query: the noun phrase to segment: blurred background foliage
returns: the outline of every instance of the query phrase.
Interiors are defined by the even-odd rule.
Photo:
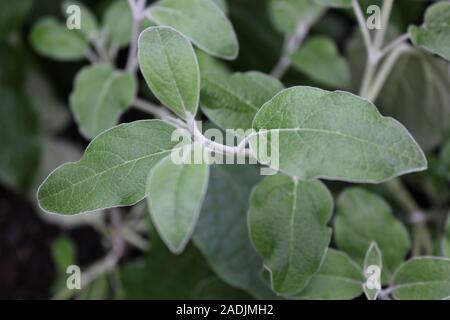
[[[65,290],[66,266],[77,263],[92,273],[89,285],[80,292],[75,292],[76,297],[90,299],[117,298],[121,299],[134,298],[251,298],[247,293],[228,284],[219,278],[196,247],[191,243],[183,254],[175,257],[166,249],[150,225],[145,206],[138,205],[123,213],[111,212],[107,216],[100,212],[91,215],[61,218],[43,213],[36,205],[35,193],[38,186],[49,173],[62,163],[79,159],[88,142],[81,136],[70,112],[68,101],[75,75],[85,62],[60,62],[48,59],[38,54],[31,48],[29,37],[32,26],[42,17],[51,15],[62,21],[61,0],[0,0],[0,298],[72,298],[75,294]],[[450,195],[448,182],[450,178],[450,143],[445,147],[450,119],[449,64],[427,53],[415,52],[401,57],[387,82],[378,103],[384,114],[393,116],[408,127],[427,153],[431,168],[426,172],[407,176],[408,186],[424,208],[436,207],[434,214],[440,219],[435,225],[436,231],[444,225],[445,213],[439,212],[448,207]],[[256,70],[270,72],[279,59],[284,40],[283,35],[272,22],[269,10],[269,0],[226,0],[227,10],[238,36],[240,48],[239,59],[219,65],[223,72]],[[365,58],[365,51],[351,10],[338,9],[327,11],[311,31],[311,36],[325,36],[334,40],[339,51],[351,67],[351,80],[346,89],[355,92],[359,86]],[[407,25],[420,23],[428,1],[397,0],[391,20],[390,37],[406,32]],[[309,85],[332,89],[337,88],[309,76],[307,72],[300,72],[294,67],[282,78],[285,85]],[[113,0],[85,1],[84,3],[100,18]],[[139,111],[130,110],[121,118],[122,123],[146,117]],[[124,222],[141,224],[140,234],[128,233],[120,227]],[[202,68],[217,67],[214,61],[200,53],[199,58]],[[380,4],[381,0],[361,0],[363,11],[369,4]],[[118,55],[118,66],[124,65],[125,47]],[[345,187],[344,183],[330,183],[332,190],[338,191]],[[110,249],[119,246],[120,256],[111,255]],[[129,245],[117,244],[117,237],[124,238]],[[148,90],[141,90],[142,94],[154,99]],[[370,187],[379,192],[384,192],[376,187]]]

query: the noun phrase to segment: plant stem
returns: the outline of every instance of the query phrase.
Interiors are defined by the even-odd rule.
[[[139,32],[139,25],[143,18],[143,14],[145,6],[146,0],[128,0],[129,5],[132,12],[133,19],[132,28],[132,33],[131,42],[126,65],[126,70],[131,72],[135,72],[138,66],[137,59],[137,52]]]
[[[311,26],[307,23],[299,23],[296,28],[295,32],[290,36],[286,37],[281,56],[277,64],[274,68],[271,73],[272,76],[278,78],[278,79],[282,78],[291,65],[292,61],[291,60],[291,55],[296,52],[307,35]]]
[[[388,27],[389,19],[393,4],[393,0],[385,0],[383,5],[382,14],[382,28],[375,35],[374,43],[372,44],[369,32],[366,26],[363,14],[357,0],[352,0],[352,4],[363,36],[367,52],[367,59],[366,66],[360,91],[360,96],[375,102],[386,80],[393,68],[397,60],[403,52],[410,48],[402,43],[408,39],[407,35],[402,35],[380,51],[383,44],[386,31]],[[385,185],[395,199],[404,209],[408,213],[410,221],[413,226],[413,255],[421,254],[422,248],[426,254],[431,254],[433,249],[431,237],[427,228],[426,223],[425,215],[414,199],[398,177],[389,181]],[[377,73],[377,71],[381,58],[387,54],[387,57]]]

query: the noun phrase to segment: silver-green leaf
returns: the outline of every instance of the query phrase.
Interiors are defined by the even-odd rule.
[[[148,177],[146,190],[150,213],[153,223],[164,242],[171,252],[178,254],[183,251],[192,234],[198,218],[208,184],[209,171],[209,167],[206,163],[198,164],[175,164],[172,160],[170,155],[159,162],[151,171]],[[199,147],[192,152],[203,152]]]
[[[128,1],[124,0],[114,0],[111,4],[107,9],[103,18],[103,25],[109,36],[111,43],[120,47],[124,47],[130,43],[132,36],[133,17],[131,10],[129,6]]]
[[[319,270],[313,277],[305,289],[298,294],[293,298],[304,299],[341,300],[355,298],[361,295],[363,290],[362,287],[364,280],[360,267],[345,253],[331,248],[329,248],[324,261]]]
[[[209,54],[222,58],[231,60],[237,57],[239,48],[237,38],[232,25],[222,10],[212,0],[192,0],[188,1],[182,0],[161,0],[151,7],[148,13],[148,18],[159,25],[171,26],[185,35],[199,48]]]
[[[217,74],[219,73],[208,74],[202,78],[201,101],[202,110],[207,116],[212,121],[223,129],[242,129],[246,130],[252,128],[252,122],[254,117],[263,104],[269,100],[277,93],[283,89],[281,82],[274,78],[259,72],[249,72],[245,73],[235,73],[231,75]]]
[[[275,292],[282,295],[294,295],[304,289],[318,270],[325,256],[330,239],[331,231],[326,225],[331,216],[333,205],[333,199],[327,188],[320,181],[298,181],[282,175],[274,175],[266,178],[253,189],[249,211],[249,219],[250,235],[256,250],[264,258],[264,265],[270,272],[271,284]]]
[[[149,87],[158,99],[182,118],[186,118],[188,112],[195,115],[198,107],[200,90],[200,72],[197,58],[191,44],[181,33],[170,27],[150,27],[141,33],[139,40],[139,52],[138,54],[141,71]]]
[[[368,300],[376,300],[379,293],[381,289],[381,274],[383,267],[383,257],[381,252],[378,247],[376,242],[372,242],[369,247],[366,253],[364,261],[364,265],[363,270],[366,276],[366,280],[363,286],[364,292]]]
[[[263,280],[260,274],[263,268],[262,260],[256,253],[250,240],[247,218],[248,201],[251,190],[260,180],[259,168],[255,166],[229,165],[217,165],[212,167],[208,190],[193,239],[196,245],[201,251],[212,268],[220,277],[232,286],[240,288],[250,293],[256,298],[273,298],[274,294]]]
[[[410,26],[408,30],[412,41],[414,45],[423,47],[433,53],[437,54],[450,61],[450,2],[439,2],[429,7],[426,11],[423,24],[419,27],[415,26]]]
[[[279,135],[279,143],[275,145],[279,154],[279,163],[274,168],[291,175],[306,179],[321,177],[325,179],[377,183],[406,173],[424,170],[427,166],[427,161],[421,149],[406,129],[396,120],[382,116],[371,102],[349,93],[340,91],[332,92],[310,87],[293,87],[282,91],[264,105],[255,116],[252,127],[260,132],[251,139],[251,145],[257,155],[256,142],[258,135],[271,136]],[[259,155],[260,161],[268,162]]]
[[[325,10],[325,8],[316,4],[309,0],[269,0],[269,11],[270,17],[277,31],[284,34],[292,34],[296,29],[297,25],[302,23],[305,24],[310,25],[321,17]]]
[[[450,296],[450,259],[446,258],[432,257],[417,257],[406,262],[400,266],[393,276],[391,287],[391,294],[394,298],[402,300],[439,300]]]
[[[292,55],[293,66],[298,70],[306,74],[312,79],[331,87],[336,88],[348,88],[351,82],[350,75],[350,69],[345,59],[340,55],[337,47],[331,38],[323,36],[316,36],[309,39],[301,46],[299,50]]]
[[[80,161],[62,165],[50,174],[40,187],[38,191],[38,198],[41,208],[47,212],[65,214],[75,214],[107,208],[134,204],[143,199],[145,195],[146,178],[152,167],[160,160],[168,155],[177,145],[178,141],[171,141],[171,135],[175,128],[159,120],[145,120],[117,126],[104,132],[91,142]]]
[[[117,124],[120,116],[130,106],[134,99],[136,94],[136,81],[133,74],[116,70],[109,65],[94,65],[81,70],[75,80],[74,88],[70,98],[71,107],[80,130],[83,135],[90,139],[107,129]]]
[[[344,190],[338,198],[336,214],[334,221],[334,238],[339,249],[344,251],[350,255],[355,261],[362,265],[364,261],[366,253],[372,242],[376,243],[383,255],[383,278],[385,283],[394,271],[403,261],[410,248],[410,241],[408,233],[403,224],[395,218],[389,205],[384,199],[377,195],[360,188],[355,187]]]
[[[34,48],[41,54],[54,59],[65,61],[83,59],[85,54],[88,49],[88,43],[78,30],[70,30],[66,28],[66,26],[51,17],[45,17],[35,25],[31,33],[31,42]]]

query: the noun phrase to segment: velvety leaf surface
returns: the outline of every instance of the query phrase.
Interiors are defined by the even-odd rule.
[[[98,23],[96,18],[89,8],[84,5],[78,1],[72,0],[67,0],[62,2],[62,12],[67,20],[73,13],[71,10],[67,10],[72,6],[78,6],[80,9],[80,25],[81,29],[79,31],[88,39],[94,39],[98,34]]]
[[[292,55],[292,61],[295,68],[309,76],[310,78],[333,88],[348,88],[350,85],[350,70],[345,58],[341,57],[337,47],[331,38],[323,36],[316,36],[308,39],[300,48],[297,52]]]
[[[217,74],[208,74],[202,78],[201,101],[202,110],[208,117],[212,121],[223,129],[248,129],[252,128],[252,122],[254,117],[263,104],[269,100],[277,93],[283,89],[283,85],[276,79],[259,72],[249,72],[245,73],[235,73],[231,75]]]
[[[395,273],[392,280],[393,289],[391,294],[394,298],[402,300],[437,300],[447,298],[450,294],[450,259],[446,258],[430,257],[418,257],[410,260],[401,265]]]
[[[0,110],[2,115],[0,118],[0,183],[18,192],[24,193],[28,191],[32,184],[39,165],[40,148],[39,129],[39,125],[38,118],[27,96],[21,91],[2,85],[0,88]]]
[[[171,26],[185,35],[198,47],[207,53],[225,59],[235,59],[238,53],[238,42],[232,25],[221,9],[212,0],[192,0],[188,1],[182,0],[162,0],[151,7],[147,17],[159,25]]]
[[[174,164],[170,155],[159,162],[151,171],[148,177],[146,191],[150,214],[152,218],[153,224],[170,251],[174,253],[179,253],[183,251],[194,230],[208,185],[209,167],[207,164]],[[198,150],[202,153],[202,148]]]
[[[269,0],[269,14],[276,29],[281,33],[290,34],[294,32],[299,23],[311,24],[321,16],[324,12],[325,8],[314,3],[308,0]]]
[[[358,187],[345,189],[338,198],[336,214],[334,221],[334,237],[338,248],[348,253],[357,262],[362,265],[367,251],[373,241],[375,242],[381,251],[383,258],[383,272],[387,273],[382,277],[387,280],[392,273],[403,261],[410,247],[410,241],[408,233],[404,225],[395,218],[389,205],[384,199],[375,194]]]
[[[352,6],[352,0],[312,0],[316,3],[320,5],[327,6],[334,8],[351,8]]]
[[[117,126],[104,132],[91,142],[80,161],[63,165],[54,171],[43,183],[37,193],[41,208],[49,212],[64,214],[74,214],[111,207],[131,205],[143,199],[145,195],[146,178],[152,167],[160,160],[168,155],[178,142],[171,142],[171,137],[174,127],[158,120],[145,120]]]
[[[376,242],[372,242],[367,251],[365,256],[363,269],[367,280],[363,286],[364,292],[368,300],[376,300],[380,289],[371,287],[369,287],[369,283],[374,287],[378,281],[381,289],[381,274],[383,267],[383,257],[381,252]]]
[[[334,300],[352,299],[361,295],[362,291],[362,286],[364,279],[360,268],[346,253],[330,248],[329,247],[324,261],[319,270],[312,278],[306,288],[294,297],[300,299],[311,299]]]
[[[34,27],[31,33],[31,42],[36,51],[37,51],[41,54],[54,59],[65,61],[83,59],[84,55],[88,48],[88,43],[78,31],[79,30],[70,30],[63,24],[51,17],[44,17]]]
[[[333,198],[325,186],[320,181],[296,181],[287,176],[275,175],[266,178],[254,188],[251,197],[249,212],[250,235],[257,252],[264,258],[264,265],[270,272],[270,276],[273,289],[278,293],[284,295],[293,295],[305,288],[319,268],[322,262],[329,244],[331,232],[326,225],[331,215],[333,207]]]
[[[423,24],[419,27],[415,26],[410,26],[408,31],[409,31],[411,39],[414,45],[423,47],[433,53],[437,54],[450,61],[450,2],[440,2],[432,5],[426,11]]]
[[[106,29],[110,38],[112,43],[121,47],[123,47],[127,45],[131,42],[132,32],[133,16],[127,0],[114,0],[111,4],[107,9],[103,17],[103,25]]]
[[[80,130],[87,138],[92,139],[100,133],[109,128],[117,124],[121,114],[128,109],[133,101],[136,93],[136,85],[134,75],[122,71],[114,70],[110,65],[97,65],[86,67],[80,71],[75,79],[74,88],[70,98],[71,107]]]
[[[185,118],[187,111],[194,115],[198,109],[200,86],[200,71],[195,53],[190,43],[182,34],[170,27],[150,27],[140,34],[139,41],[139,62],[141,70],[148,85],[157,98],[166,106],[170,108],[180,117]]]
[[[325,179],[377,183],[402,174],[423,170],[427,167],[426,159],[420,148],[405,128],[398,122],[391,118],[383,117],[372,103],[352,94],[338,91],[332,92],[310,87],[292,87],[281,92],[263,106],[253,120],[253,128],[260,131],[259,135],[268,136],[275,133],[279,133],[279,167],[282,172],[305,179],[320,177]],[[255,151],[257,134],[250,142]],[[267,159],[258,159],[265,163]]]
[[[259,169],[255,166],[223,165],[212,166],[208,190],[193,239],[196,245],[200,250],[214,271],[225,281],[231,285],[245,290],[257,298],[270,298],[274,295],[259,274],[263,270],[262,260],[256,253],[250,241],[247,219],[247,212],[250,192],[254,185],[260,181]]]

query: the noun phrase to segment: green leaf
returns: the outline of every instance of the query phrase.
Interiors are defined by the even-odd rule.
[[[132,34],[133,18],[131,10],[128,4],[127,0],[115,0],[107,9],[103,17],[103,25],[105,29],[106,29],[113,44],[122,47],[127,46],[131,42]]]
[[[158,161],[167,156],[178,143],[171,140],[171,135],[175,128],[159,120],[145,120],[117,126],[104,132],[93,140],[86,150],[80,161],[73,163],[68,163],[55,170],[41,185],[38,192],[39,203],[42,209],[48,212],[64,214],[74,214],[112,207],[132,205],[143,199],[145,195],[146,178],[151,169]]]
[[[228,5],[226,1],[227,0],[211,0],[226,14],[227,14],[229,10]]]
[[[383,117],[372,103],[350,93],[338,91],[331,92],[309,87],[293,87],[282,91],[264,105],[257,114],[253,122],[253,128],[261,131],[251,139],[251,146],[261,162],[266,163],[265,159],[255,151],[257,136],[279,135],[279,144],[275,144],[279,153],[279,165],[274,168],[291,175],[306,179],[321,177],[325,179],[377,183],[406,173],[424,170],[427,166],[426,158],[420,148],[405,128],[394,119]]]
[[[447,298],[450,294],[450,259],[446,258],[430,257],[418,257],[410,260],[401,265],[395,273],[392,282],[392,289],[391,293],[394,298],[402,300],[437,300]]]
[[[411,49],[400,56],[384,85],[379,95],[377,105],[382,113],[398,120],[408,129],[418,142],[425,152],[432,150],[441,143],[450,127],[450,91],[446,89],[450,87],[450,76],[447,62],[424,51]],[[365,61],[365,50],[362,38],[358,36],[348,43],[348,60],[351,64],[353,86],[356,91],[361,82]],[[387,37],[393,38],[388,31]]]
[[[210,180],[207,193],[193,238],[196,245],[200,250],[214,271],[225,281],[231,285],[245,290],[257,298],[273,298],[273,294],[260,275],[263,267],[262,260],[256,253],[251,243],[248,229],[247,216],[248,200],[252,188],[260,179],[259,170],[256,166],[224,165],[211,166]]]
[[[171,26],[185,35],[198,47],[207,53],[220,58],[232,60],[237,57],[239,49],[237,38],[232,25],[222,10],[211,0],[192,0],[188,1],[182,0],[163,0],[150,7],[148,15],[149,19],[160,25]]]
[[[195,288],[193,295],[193,300],[251,300],[250,296],[244,292],[238,289],[232,287],[228,285],[215,276],[211,276],[210,278],[207,278],[199,283]]]
[[[440,165],[442,166],[443,174],[447,179],[448,180],[450,181],[450,141],[449,139],[444,145],[440,153],[439,158]]]
[[[20,193],[26,193],[31,187],[39,165],[40,148],[39,125],[37,116],[27,96],[21,90],[17,90],[4,86],[0,86],[0,111],[3,116],[0,119],[0,183]]]
[[[73,0],[65,0],[62,4],[62,12],[66,19],[70,17],[72,13],[71,11],[68,12],[69,7],[74,5],[80,7],[80,28],[81,26],[80,32],[88,39],[94,39],[98,34],[98,23],[96,18],[89,8],[82,4],[81,2]]]
[[[201,102],[202,110],[207,116],[211,120],[223,129],[242,129],[246,130],[252,128],[252,122],[254,117],[263,104],[273,97],[277,93],[283,89],[283,85],[276,79],[259,72],[248,72],[246,73],[235,73],[231,75],[215,74],[209,74],[202,78]]]
[[[373,241],[375,242],[381,251],[383,258],[383,279],[387,280],[394,271],[403,261],[410,247],[410,241],[408,233],[405,227],[393,216],[391,207],[384,199],[377,195],[360,188],[349,188],[342,192],[337,201],[337,206],[336,215],[334,221],[334,237],[338,248],[346,252],[362,266],[367,251]]]
[[[352,6],[352,0],[312,0],[316,3],[320,5],[326,6],[334,8],[351,8]]]
[[[207,75],[211,73],[218,73],[222,75],[226,75],[230,74],[230,71],[228,67],[221,61],[209,55],[202,51],[197,49],[198,50],[195,50],[200,70],[202,82],[203,82]]]
[[[414,45],[423,47],[433,53],[437,54],[450,61],[450,2],[440,2],[434,4],[428,8],[425,14],[423,25],[419,27],[415,26],[410,26],[408,30],[412,41]]]
[[[22,23],[32,6],[33,0],[10,1],[6,0],[0,0],[0,38],[4,38],[10,33],[14,31],[21,26]]]
[[[442,240],[442,248],[444,256],[450,258],[450,214],[449,212],[447,219],[444,236]]]
[[[157,98],[165,105],[171,109],[178,115],[185,119],[188,111],[195,116],[197,110],[199,101],[200,83],[200,71],[195,53],[189,41],[180,33],[170,27],[150,27],[140,34],[139,41],[139,52],[138,54],[141,71],[148,85]]]
[[[309,38],[300,48],[297,52],[292,55],[292,61],[295,68],[309,76],[312,79],[331,87],[346,88],[350,86],[350,70],[346,60],[342,57],[339,54],[338,48],[331,38],[323,36],[314,36],[316,37]]]
[[[122,286],[122,291],[120,297],[126,299],[194,299],[204,296],[210,299],[239,298],[243,295],[241,291],[231,288],[219,280],[217,278],[204,260],[201,254],[193,245],[189,244],[181,255],[174,255],[167,249],[160,239],[151,233],[150,238],[151,246],[143,261],[131,262],[120,268],[120,278]],[[205,286],[205,282],[210,282],[212,278],[216,279],[213,292],[209,291]],[[216,288],[221,287],[220,292]]]
[[[200,211],[207,188],[209,175],[209,167],[206,163],[198,164],[175,164],[172,160],[170,155],[153,167],[148,177],[146,190],[150,213],[154,225],[164,242],[171,252],[178,254],[183,251],[193,232],[199,216]],[[203,152],[203,149],[194,147],[191,152]]]
[[[376,242],[372,242],[369,247],[366,253],[364,261],[364,265],[363,269],[367,280],[363,286],[364,292],[368,300],[376,300],[379,293],[381,289],[381,274],[383,266],[382,254]]]
[[[275,27],[280,33],[289,34],[293,33],[296,29],[297,25],[301,23],[310,25],[320,18],[324,12],[324,8],[313,3],[309,0],[269,0],[269,13]]]
[[[57,96],[55,91],[48,79],[40,72],[33,68],[30,68],[26,74],[25,89],[28,95],[33,98],[31,102],[40,121],[40,129],[44,132],[50,134],[58,132],[66,126],[70,119],[70,115],[68,109],[60,100]]]
[[[76,263],[77,259],[76,254],[76,249],[75,245],[70,238],[63,236],[59,236],[52,244],[52,255],[55,263],[58,269],[58,271],[65,274],[67,267]]]
[[[77,30],[68,30],[65,25],[62,24],[52,17],[44,17],[34,27],[31,33],[31,42],[35,49],[41,54],[54,59],[63,61],[74,60],[79,60],[84,58],[84,55],[88,48],[88,43]]]
[[[86,67],[79,72],[75,80],[74,88],[70,98],[71,107],[79,127],[80,132],[90,140],[100,133],[109,128],[117,124],[121,114],[129,108],[135,97],[136,93],[136,82],[133,74],[114,70],[111,66],[101,64],[87,67]]]
[[[251,197],[249,215],[250,235],[257,252],[263,257],[265,266],[271,273],[271,281],[273,289],[281,295],[293,295],[304,289],[319,268],[322,262],[329,244],[331,232],[326,225],[331,216],[333,205],[333,198],[325,186],[320,181],[298,181],[282,175],[274,175],[266,178],[254,188]]]
[[[294,296],[294,298],[303,299],[320,299],[335,300],[352,299],[361,295],[364,278],[359,267],[348,255],[343,252],[329,248],[323,263],[318,271],[313,277],[305,289],[298,294]]]

